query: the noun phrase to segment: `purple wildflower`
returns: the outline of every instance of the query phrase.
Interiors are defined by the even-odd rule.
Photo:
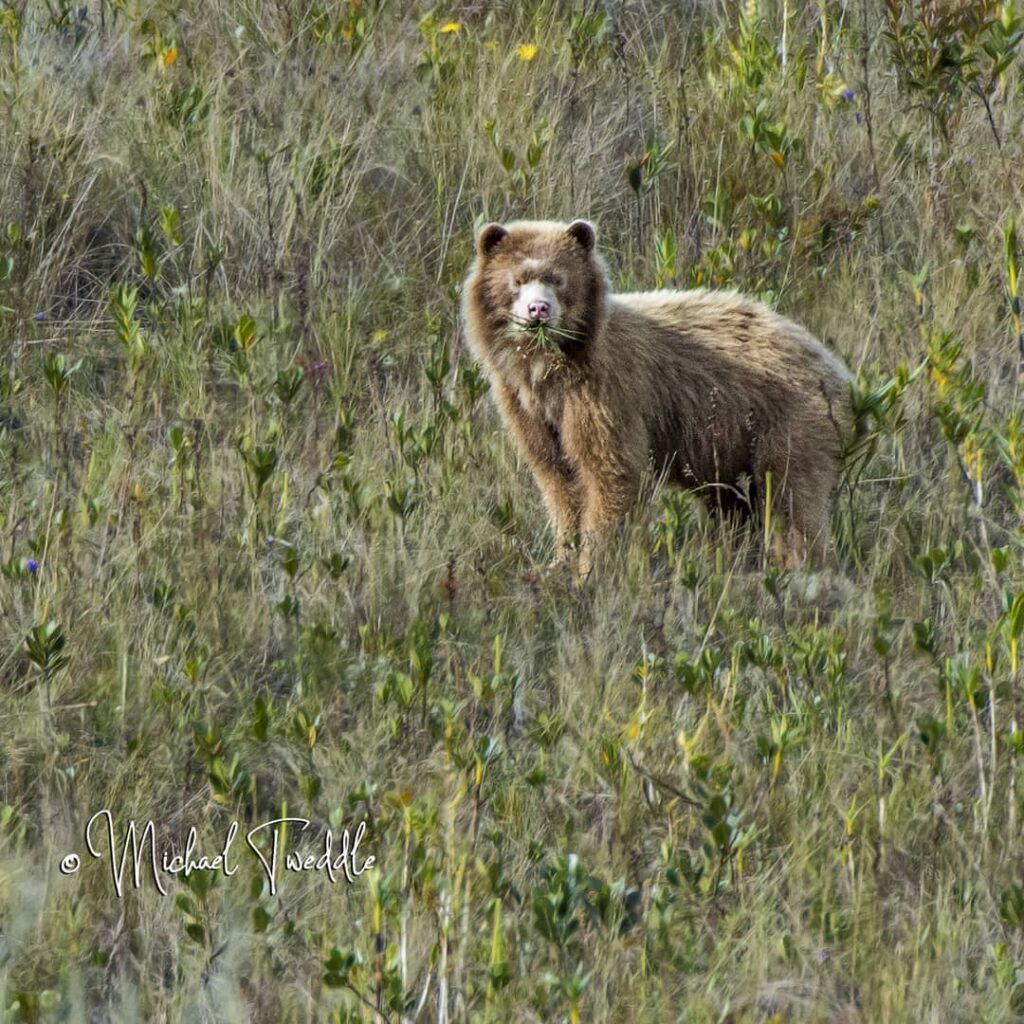
[[[314,385],[319,385],[326,379],[331,370],[331,364],[325,359],[308,356],[306,357],[300,357],[297,361],[298,365],[301,366],[307,378],[311,380]]]
[[[34,574],[38,571],[39,566],[37,561],[33,559],[28,559],[25,564],[25,568],[29,573]]]
[[[973,158],[967,158],[965,162],[966,166],[969,168],[973,167],[974,163]]]
[[[854,90],[848,89],[845,89],[841,95],[844,101],[849,102],[854,99],[856,94]]]
[[[34,319],[37,321],[42,321],[46,319],[46,311],[39,311],[34,314]]]

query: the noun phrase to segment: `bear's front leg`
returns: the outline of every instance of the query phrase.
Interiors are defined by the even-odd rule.
[[[558,436],[551,426],[524,409],[515,391],[503,381],[499,381],[496,390],[499,409],[516,442],[518,449],[530,466],[546,507],[555,537],[556,551],[555,564],[565,562],[569,554],[569,545],[580,531],[582,503],[579,485],[575,469],[562,447]]]
[[[591,400],[567,409],[564,431],[566,451],[578,467],[582,502],[581,521],[581,536],[578,571],[581,577],[587,577],[592,570],[594,557],[604,537],[625,519],[637,500],[642,472],[649,455],[647,435],[640,417],[615,420],[601,404]]]
[[[640,477],[628,466],[613,468],[605,464],[582,470],[583,496],[578,570],[580,577],[586,577],[590,574],[597,551],[615,528],[623,522],[635,503],[638,494]]]

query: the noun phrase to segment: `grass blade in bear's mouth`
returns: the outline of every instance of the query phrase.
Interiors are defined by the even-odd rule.
[[[542,321],[530,321],[527,326],[530,333],[538,347],[543,351],[562,354],[562,349],[561,339],[563,334]]]

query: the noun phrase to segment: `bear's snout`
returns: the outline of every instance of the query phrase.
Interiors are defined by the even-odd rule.
[[[529,315],[529,319],[540,321],[549,319],[551,311],[551,304],[547,300],[537,299],[529,302],[527,307]]]
[[[543,324],[555,326],[561,313],[557,297],[551,288],[539,281],[532,281],[522,286],[514,304],[513,313],[518,320],[532,326]]]

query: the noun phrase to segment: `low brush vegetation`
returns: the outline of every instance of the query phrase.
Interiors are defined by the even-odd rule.
[[[1024,246],[1024,6],[980,0],[752,0],[739,4],[637,0],[581,5],[190,0],[0,0],[0,1008],[8,1021],[511,1022],[1000,1022],[1024,1019],[1024,677],[1024,424],[1020,280]],[[544,570],[554,550],[530,475],[516,460],[463,343],[456,313],[476,225],[518,217],[594,219],[616,288],[727,286],[761,297],[826,340],[855,371],[860,431],[833,518],[833,563],[821,575],[788,576],[765,561],[755,529],[704,515],[697,497],[655,486],[582,589]],[[84,830],[109,808],[119,858],[128,824],[152,822],[159,852],[215,856],[239,823],[227,863],[153,873],[145,847],[136,888],[130,853],[117,895],[103,819]],[[320,858],[330,829],[336,857],[363,822],[352,875],[286,868],[284,854]],[[282,817],[280,864],[270,872],[273,828],[249,831]]]

